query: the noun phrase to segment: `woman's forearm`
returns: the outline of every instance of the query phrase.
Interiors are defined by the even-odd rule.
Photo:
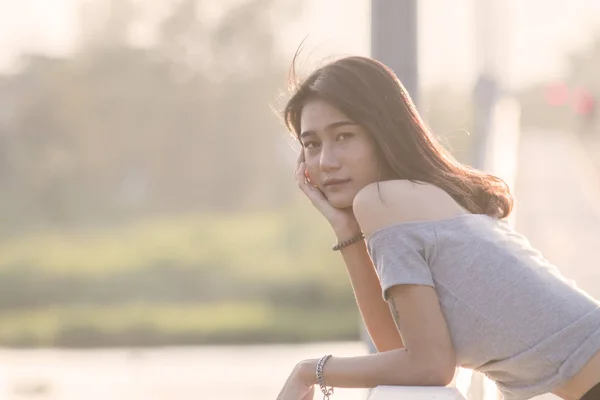
[[[373,343],[379,352],[402,348],[403,344],[400,335],[394,322],[388,304],[382,299],[381,288],[375,269],[367,251],[365,241],[361,241],[340,250],[345,262],[358,307]],[[353,234],[340,232],[337,237],[344,238],[353,236]]]
[[[329,387],[352,388],[371,388],[382,385],[423,386],[447,386],[452,381],[454,368],[450,368],[435,360],[435,354],[431,354],[429,358],[415,355],[403,348],[369,355],[353,357],[332,357],[327,361],[323,370],[324,383]],[[318,384],[315,373],[318,359],[305,360],[299,365],[304,381],[310,384]]]

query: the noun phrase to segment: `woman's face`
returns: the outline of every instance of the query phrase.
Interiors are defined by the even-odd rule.
[[[332,205],[337,208],[344,208],[351,207],[355,196],[363,187],[379,180],[381,176],[374,144],[370,136],[365,129],[351,120],[338,109],[324,100],[315,99],[306,103],[302,110],[300,139],[303,147],[306,166],[311,182],[317,186],[324,194]]]

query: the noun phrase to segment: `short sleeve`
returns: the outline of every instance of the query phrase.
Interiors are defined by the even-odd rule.
[[[383,300],[387,301],[387,290],[395,285],[410,284],[423,285],[435,287],[430,268],[426,259],[431,252],[430,247],[435,245],[435,241],[429,231],[422,226],[415,226],[409,223],[394,225],[376,231],[367,238],[367,246],[369,254],[374,264],[381,284]]]

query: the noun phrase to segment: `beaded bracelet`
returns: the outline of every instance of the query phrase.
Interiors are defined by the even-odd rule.
[[[330,396],[334,393],[334,387],[327,388],[324,381],[323,376],[323,368],[326,362],[333,355],[329,354],[322,357],[318,362],[316,369],[316,375],[317,379],[320,389],[324,396],[322,400],[328,400]]]
[[[336,244],[332,246],[332,250],[334,251],[338,251],[365,238],[364,234],[362,232],[357,235],[349,239]]]

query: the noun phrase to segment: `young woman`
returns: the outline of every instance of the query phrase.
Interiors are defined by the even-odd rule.
[[[339,241],[333,248],[340,251],[346,265],[360,312],[378,353],[355,357],[325,357],[298,362],[279,394],[278,400],[312,400],[316,384],[327,399],[335,387],[368,388],[380,385],[445,386],[452,381],[457,365],[482,372],[495,382],[507,400],[527,399],[549,391],[564,399],[600,399],[600,303],[572,285],[503,220],[510,214],[514,200],[503,180],[459,163],[435,140],[420,117],[406,91],[391,70],[373,59],[349,56],[318,69],[299,85],[283,112],[287,126],[302,144],[296,174],[299,187],[329,222]]]

